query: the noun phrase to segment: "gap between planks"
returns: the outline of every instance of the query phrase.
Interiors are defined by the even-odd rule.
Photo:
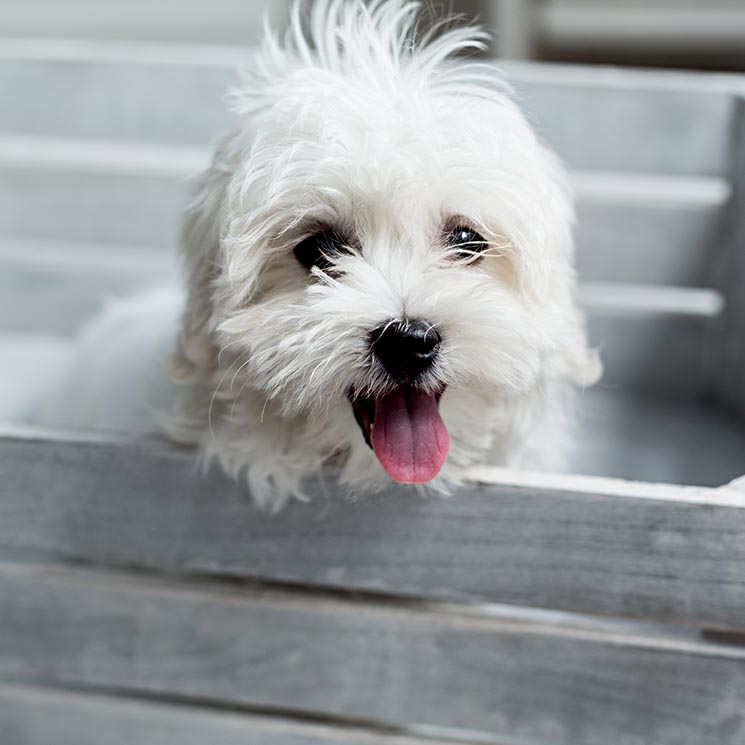
[[[469,733],[465,731],[435,732],[438,728],[414,727],[403,730],[373,722],[363,722],[290,711],[270,710],[265,708],[151,692],[144,694],[101,686],[68,685],[61,687],[47,683],[43,686],[31,685],[21,682],[0,682],[0,721],[3,720],[3,702],[11,707],[10,721],[24,721],[24,715],[37,720],[52,717],[78,715],[85,726],[99,718],[104,725],[131,724],[135,720],[142,728],[165,726],[170,730],[181,727],[198,728],[206,736],[230,733],[242,738],[262,737],[280,745],[289,737],[294,744],[297,738],[304,744],[333,745],[476,745],[518,745],[518,740],[486,737],[481,733]],[[131,743],[123,735],[121,743]],[[522,738],[520,744],[529,745]]]
[[[21,562],[0,560],[0,583],[4,578],[31,583],[40,581],[80,589],[131,594],[133,598],[179,598],[202,602],[210,598],[227,606],[256,604],[279,611],[301,612],[312,608],[313,613],[330,617],[357,616],[388,622],[398,628],[428,628],[571,639],[582,642],[708,657],[745,660],[745,648],[734,634],[730,643],[724,633],[710,632],[704,639],[694,630],[649,622],[617,620],[517,607],[442,602],[355,591],[330,591],[298,585],[247,580],[206,575],[161,572],[138,569],[127,570],[71,563]]]

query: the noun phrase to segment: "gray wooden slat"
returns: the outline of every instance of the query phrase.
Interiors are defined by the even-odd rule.
[[[647,481],[716,487],[742,474],[745,448],[745,427],[737,424],[725,406],[715,407],[709,402],[683,401],[652,393],[636,394],[628,389],[601,384],[583,392],[577,399],[578,426],[569,470],[573,473]],[[0,386],[6,395],[0,402],[0,421],[28,422],[38,409],[38,403],[53,390],[71,362],[74,352],[73,340],[62,337],[7,334],[0,336]],[[75,426],[74,421],[55,421],[56,426]],[[690,458],[693,451],[698,457]]]
[[[724,406],[714,406],[710,400],[682,402],[663,392],[634,395],[627,389],[601,384],[582,393],[577,403],[576,443],[570,468],[571,472],[636,480],[694,485],[715,486],[728,482],[745,472],[745,426],[733,419],[731,410]]]
[[[721,249],[719,238],[721,211],[715,208],[699,209],[688,207],[644,207],[621,204],[587,204],[580,201],[578,205],[578,218],[575,230],[577,250],[576,261],[579,277],[588,280],[610,280],[680,286],[711,286],[713,279],[713,259]]]
[[[196,55],[192,63],[168,64],[168,47],[160,47],[165,63],[151,61],[122,61],[70,56],[61,58],[51,50],[49,59],[11,56],[3,57],[0,43],[0,89],[5,104],[0,112],[0,131],[171,144],[206,144],[227,125],[228,119],[223,101],[226,90],[236,79],[234,71],[246,54],[235,54],[235,64],[207,64],[203,55]]]
[[[80,57],[56,55],[51,45],[49,59],[0,53],[0,88],[7,103],[0,114],[0,131],[191,144],[206,143],[218,133],[226,121],[221,98],[234,77],[233,68],[248,57],[240,50],[216,53],[214,63],[197,47],[194,58],[201,57],[201,64],[184,64],[185,51],[172,53],[179,63],[168,63],[169,53],[164,46],[162,63],[135,52],[122,53],[118,63],[110,53],[97,63],[82,44]],[[707,90],[707,77],[694,74],[667,75],[630,73],[624,77],[625,84],[608,87],[602,78],[588,72],[579,81],[576,72],[568,82],[550,73],[543,82],[540,66],[522,65],[510,70],[522,103],[546,140],[575,168],[712,175],[730,173],[727,152],[733,99],[722,86]]]
[[[613,387],[628,386],[647,391],[688,398],[700,397],[713,390],[713,382],[705,355],[707,341],[716,328],[716,319],[702,317],[694,318],[657,315],[620,316],[595,312],[588,319],[589,336],[592,344],[597,347],[604,365],[604,373],[600,385]]]
[[[0,235],[34,239],[152,247],[153,251],[174,246],[182,211],[190,196],[189,175],[197,172],[208,159],[208,150],[95,141],[0,136]],[[727,198],[728,183],[722,180],[586,172],[573,174],[578,187],[579,219],[577,230],[579,272],[583,278],[701,286],[711,281],[712,255],[716,255],[721,209]]]
[[[651,393],[637,395],[628,389],[601,384],[581,393],[577,400],[578,425],[575,434],[575,445],[569,470],[574,473],[647,481],[715,487],[733,479],[744,471],[742,455],[745,450],[745,427],[739,426],[725,406],[715,407],[709,403],[677,400]],[[74,342],[71,338],[17,334],[0,334],[0,388],[7,394],[0,401],[0,421],[25,422],[38,410],[38,402],[48,396],[71,363],[74,353]],[[73,422],[57,421],[57,425],[74,426]],[[690,452],[697,452],[700,456],[692,460]]]
[[[558,745],[598,745],[622,741],[628,745],[739,745],[745,735],[745,651],[699,641],[633,632],[552,628],[517,616],[511,619],[472,618],[403,608],[239,589],[73,570],[0,564],[0,675],[32,682],[103,687],[142,693],[168,694],[403,725],[418,724],[460,728]]]
[[[99,312],[109,297],[125,297],[154,284],[173,281],[176,275],[175,267],[168,268],[168,263],[144,255],[139,268],[132,251],[119,266],[114,255],[110,266],[97,269],[64,268],[60,261],[51,261],[48,266],[34,261],[3,263],[0,244],[0,330],[27,333],[72,335]],[[689,398],[709,390],[708,368],[702,353],[710,330],[716,326],[716,319],[637,312],[628,316],[613,311],[598,313],[590,310],[590,336],[592,344],[600,348],[605,367],[603,385],[629,385],[641,389],[670,391]]]
[[[31,268],[3,266],[0,262],[0,329],[7,331],[39,334],[72,335],[77,333],[84,323],[99,313],[109,299],[128,296],[153,284],[162,282],[168,276],[160,273],[148,278],[141,273],[129,274],[100,273],[93,276],[89,273],[64,272],[54,268],[43,271]]]
[[[0,333],[0,388],[3,392],[3,396],[0,400],[0,421],[12,421],[22,419],[25,412],[32,411],[44,397],[49,395],[49,391],[62,373],[72,362],[74,351],[71,342],[61,337],[32,336]]]
[[[611,281],[603,282],[580,282],[577,288],[577,303],[588,312],[633,316],[651,316],[658,315],[679,317],[714,318],[721,316],[725,308],[724,295],[719,290],[696,287],[678,287]]]
[[[78,172],[73,169],[50,171],[43,168],[36,170],[4,165],[0,170],[0,234],[30,239],[109,243],[172,249],[176,243],[182,212],[189,199],[189,184],[187,179],[170,176],[146,176],[139,174],[109,174]]]
[[[576,54],[591,51],[622,54],[625,58],[652,54],[658,58],[677,54],[689,59],[702,56],[705,60],[713,54],[741,54],[745,35],[745,10],[737,0],[711,0],[705,4],[664,0],[647,3],[610,1],[596,7],[581,0],[550,0],[537,7],[534,22],[541,31],[542,42],[555,54],[557,50]]]
[[[735,173],[733,196],[730,202],[721,236],[723,248],[719,258],[717,280],[725,295],[729,311],[723,321],[718,349],[714,359],[717,370],[721,393],[741,418],[745,418],[745,298],[745,213],[745,96],[738,101],[735,144],[732,155]]]
[[[229,42],[242,43],[257,36],[261,30],[262,19],[266,13],[282,29],[287,20],[287,0],[255,0],[249,4],[231,0],[195,0],[185,3],[180,0],[160,0],[155,6],[143,0],[135,0],[120,6],[88,0],[73,0],[62,9],[54,0],[40,0],[39,5],[13,1],[4,3],[0,10],[0,27],[6,37],[19,38],[19,43],[31,37],[92,39],[98,44],[105,44],[107,40],[149,40],[168,43],[192,42],[218,44]]]
[[[745,500],[722,501],[718,491],[642,485],[637,499],[601,491],[587,493],[553,479],[544,487],[498,485],[466,487],[451,498],[422,498],[406,488],[394,486],[377,496],[351,503],[331,478],[307,484],[312,503],[292,505],[274,517],[253,508],[249,492],[214,468],[206,477],[195,474],[193,453],[158,441],[62,441],[11,436],[0,439],[0,545],[45,551],[98,562],[181,571],[206,571],[317,585],[518,604],[600,614],[650,618],[713,627],[745,628]]]
[[[727,159],[729,130],[733,114],[733,99],[715,91],[707,92],[702,78],[701,91],[647,89],[640,90],[587,85],[557,85],[555,80],[545,84],[535,80],[521,82],[518,78],[515,82],[521,104],[542,136],[572,168],[707,175],[729,174],[731,166]]]
[[[295,722],[271,717],[221,711],[207,708],[117,697],[98,694],[94,695],[0,683],[0,729],[3,745],[152,745],[447,745],[439,740],[417,738],[365,730],[358,728]],[[454,740],[448,740],[449,745],[458,745]]]
[[[4,166],[0,171],[0,235],[46,241],[51,240],[97,244],[128,245],[157,251],[172,249],[176,243],[183,209],[189,200],[190,188],[188,181],[179,176],[95,173],[35,170]],[[715,206],[630,206],[619,200],[614,203],[599,204],[579,201],[577,229],[577,264],[580,277],[589,280],[608,280],[689,286],[707,286],[712,280],[712,257],[717,254],[721,210]]]

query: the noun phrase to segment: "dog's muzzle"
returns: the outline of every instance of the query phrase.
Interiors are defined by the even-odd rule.
[[[433,479],[443,466],[449,447],[449,434],[439,412],[439,401],[445,386],[434,388],[423,385],[420,377],[434,365],[442,340],[440,334],[429,324],[422,320],[389,320],[374,329],[369,338],[371,352],[388,374],[392,386],[377,395],[360,395],[352,390],[349,395],[353,410],[366,442],[373,450],[384,470],[396,481],[407,483],[422,483]]]

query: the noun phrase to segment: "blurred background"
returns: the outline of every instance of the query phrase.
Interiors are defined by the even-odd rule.
[[[479,19],[491,29],[498,29],[494,37],[494,52],[509,58],[727,70],[745,70],[745,2],[741,0],[447,0],[429,3],[432,7],[450,9]],[[38,36],[86,39],[242,45],[253,41],[266,11],[277,25],[282,23],[288,0],[84,0],[4,0],[0,5],[0,35],[21,37]]]

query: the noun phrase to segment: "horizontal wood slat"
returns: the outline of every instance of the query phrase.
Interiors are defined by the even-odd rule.
[[[68,242],[90,242],[150,247],[156,251],[171,249],[176,243],[183,210],[188,202],[190,193],[188,180],[179,176],[134,173],[122,174],[79,172],[66,170],[42,172],[8,167],[0,169],[0,234],[25,239]]]
[[[728,407],[715,405],[705,399],[682,401],[670,396],[670,390],[635,393],[627,388],[601,383],[578,396],[576,438],[570,470],[575,473],[617,477],[635,480],[716,487],[730,481],[745,472],[745,426],[734,418]]]
[[[734,168],[737,175],[733,185],[734,195],[726,214],[722,238],[725,250],[721,252],[719,266],[719,283],[725,295],[728,308],[717,356],[722,391],[726,399],[741,417],[745,418],[745,330],[745,293],[743,289],[745,282],[745,95],[738,103],[737,122],[743,135],[737,143],[733,153]]]
[[[22,49],[4,56],[0,45],[0,87],[7,103],[0,113],[0,131],[33,134],[190,145],[207,143],[228,124],[224,101],[225,91],[237,78],[234,71],[248,56],[245,51],[215,67],[198,49],[191,62],[168,64],[168,53],[162,45],[155,56],[161,60],[127,63],[105,55],[86,58],[64,45],[72,53],[66,56],[54,51],[56,45],[52,42],[46,47],[52,50],[50,58],[34,58]],[[87,45],[82,44],[78,48],[83,51]],[[37,54],[44,54],[37,45]]]
[[[90,272],[81,273],[60,271],[56,268],[40,271],[35,268],[18,268],[0,267],[0,330],[22,333],[68,335],[76,334],[84,323],[98,314],[111,297],[126,297],[155,284],[163,283],[167,276],[160,273],[148,279],[140,271],[135,274],[124,272],[117,274],[110,272],[92,276]]]
[[[654,393],[678,396],[690,399],[706,395],[712,386],[704,353],[708,338],[715,327],[716,319],[701,317],[689,317],[641,314],[627,316],[597,312],[590,315],[588,325],[591,344],[598,348],[604,367],[602,386],[629,386]]]
[[[245,487],[232,482],[216,469],[203,478],[195,474],[193,453],[156,441],[63,441],[10,436],[0,439],[0,545],[58,553],[91,561],[182,571],[203,571],[343,588],[352,588],[435,597],[489,601],[695,624],[706,627],[745,628],[745,501],[741,495],[724,501],[720,490],[641,485],[635,498],[615,495],[624,482],[604,482],[607,493],[581,491],[581,481],[537,487],[498,484],[466,488],[449,499],[420,497],[403,487],[393,487],[381,495],[350,504],[333,480],[323,479],[307,486],[315,498],[310,504],[293,504],[275,517],[257,512]]]
[[[724,296],[717,290],[659,285],[648,285],[606,281],[602,282],[580,282],[577,289],[579,305],[589,312],[636,316],[687,316],[701,318],[715,318],[723,313],[725,306]]]
[[[177,705],[144,699],[133,699],[102,694],[82,693],[0,683],[0,729],[3,745],[440,745],[457,745],[456,741],[448,739],[447,743],[429,738],[425,740],[353,727],[305,723],[272,717],[230,712],[191,705]]]
[[[576,265],[580,278],[587,280],[607,280],[665,285],[704,287],[711,286],[714,279],[714,263],[711,259],[720,253],[721,209],[712,207],[698,208],[684,207],[628,206],[622,202],[589,204],[579,201],[576,229]]]
[[[630,385],[641,389],[673,391],[689,398],[709,390],[708,369],[702,352],[716,320],[716,293],[663,293],[660,298],[651,287],[631,293],[615,292],[615,303],[610,293],[602,293],[605,303],[593,302],[593,297],[598,295],[597,286],[587,285],[585,307],[590,317],[590,340],[600,350],[605,366],[603,385]],[[44,256],[41,250],[25,261],[15,257],[4,261],[0,244],[0,331],[17,333],[75,335],[84,323],[98,314],[110,298],[128,296],[152,286],[177,281],[176,263],[165,254],[155,255],[132,251],[118,260],[102,251],[91,257],[90,267],[84,266],[87,251],[59,252],[58,256]]]
[[[674,51],[689,58],[694,54],[704,52],[721,54],[741,52],[745,35],[745,10],[736,2],[715,0],[706,4],[657,1],[648,3],[611,2],[595,7],[579,0],[551,0],[538,6],[535,22],[540,29],[542,41],[553,50],[593,50],[633,52],[652,52],[659,56]]]
[[[430,613],[426,611],[247,590],[230,586],[223,588],[75,570],[0,564],[0,676],[36,681],[183,696],[391,723],[454,727],[558,745],[598,745],[622,741],[628,745],[737,745],[745,733],[745,650],[634,632],[560,629],[523,619],[482,619]]]
[[[7,241],[29,241],[94,244],[108,255],[118,246],[160,253],[175,247],[183,210],[190,197],[191,185],[188,176],[199,171],[200,157],[174,148],[124,147],[84,141],[72,145],[48,144],[37,148],[25,138],[23,146],[39,160],[23,164],[12,139],[4,143],[0,136],[0,235]],[[621,174],[606,174],[596,185],[587,173],[578,173],[577,264],[582,279],[708,287],[714,278],[712,257],[718,254],[721,216],[728,183],[718,180],[665,180],[641,175],[625,180]],[[639,191],[650,192],[640,201]]]
[[[579,85],[560,85],[535,81],[523,82],[514,80],[520,103],[540,135],[572,168],[705,175],[729,175],[731,166],[727,160],[729,127],[734,111],[733,100],[715,92],[700,91],[697,95],[689,91],[617,89]],[[679,158],[675,154],[681,145],[686,148],[686,154]]]
[[[267,14],[281,30],[287,23],[287,0],[255,0],[249,4],[232,0],[160,0],[155,6],[145,0],[133,0],[124,4],[111,5],[90,0],[74,0],[63,9],[53,0],[39,0],[38,5],[12,0],[0,7],[0,25],[4,36],[24,39],[32,37],[91,39],[105,44],[106,40],[146,39],[162,43],[180,43],[184,42],[224,44],[229,41],[239,44],[257,37],[261,31],[263,17]]]
[[[0,131],[187,144],[207,144],[227,122],[223,101],[224,92],[235,80],[235,69],[250,60],[249,50],[221,50],[211,53],[196,47],[189,63],[188,49],[160,50],[144,47],[139,55],[136,46],[122,47],[122,54],[81,43],[77,56],[70,47],[62,54],[50,43],[46,60],[41,49],[25,51],[6,44],[6,54],[0,48],[0,87],[7,102],[0,114]],[[704,76],[693,74],[660,74],[616,73],[622,84],[609,88],[602,77],[588,71],[581,75],[548,75],[541,80],[541,66],[519,65],[507,69],[520,101],[545,138],[573,168],[713,175],[730,173],[727,152],[732,100],[726,85],[708,86]],[[567,116],[565,112],[581,112],[581,116]]]

